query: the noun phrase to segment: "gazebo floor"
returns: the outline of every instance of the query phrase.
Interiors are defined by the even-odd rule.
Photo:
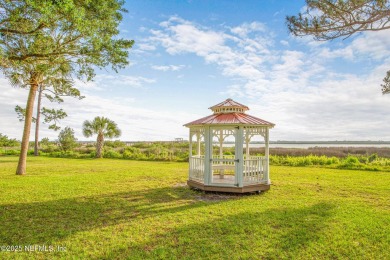
[[[253,192],[266,191],[270,189],[270,185],[268,184],[254,184],[244,185],[243,187],[229,186],[210,185],[206,185],[203,183],[192,180],[188,180],[187,182],[188,186],[205,191],[225,192],[234,193],[246,193]],[[231,183],[233,182],[226,182],[224,183],[218,182],[218,183],[222,184]],[[225,180],[227,181],[227,179],[217,179],[220,180]],[[213,181],[215,178],[214,176]]]
[[[214,174],[213,177],[213,183],[218,184],[232,184],[232,186],[235,182],[235,176],[233,175],[224,175],[222,179],[219,174]]]

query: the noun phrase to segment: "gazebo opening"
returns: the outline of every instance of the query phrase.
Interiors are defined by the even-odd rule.
[[[231,99],[228,99],[210,108],[214,114],[197,120],[184,125],[190,129],[189,173],[188,186],[204,190],[241,193],[257,191],[268,190],[270,186],[269,169],[269,128],[273,128],[274,124],[258,118],[245,114],[249,108]],[[259,154],[262,145],[264,148],[264,155]],[[263,142],[253,142],[253,140],[263,140]]]

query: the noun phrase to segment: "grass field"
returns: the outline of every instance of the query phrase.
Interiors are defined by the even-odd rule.
[[[293,167],[271,166],[272,187],[270,191],[258,195],[240,196],[205,193],[190,190],[185,185],[188,163],[147,162],[107,159],[82,159],[28,158],[27,176],[15,176],[17,157],[0,157],[0,244],[1,248],[0,259],[45,259],[49,258],[78,259],[200,259],[282,259],[390,259],[390,172],[381,172],[344,170],[304,167]],[[22,252],[3,252],[11,249],[14,245]],[[50,252],[40,252],[38,246],[45,246]]]

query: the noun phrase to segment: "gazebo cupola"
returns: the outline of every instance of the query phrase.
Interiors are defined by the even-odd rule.
[[[275,126],[274,124],[245,113],[249,108],[231,99],[226,100],[209,108],[213,111],[212,115],[185,124],[190,130],[189,143],[190,147],[189,156],[189,173],[188,186],[204,190],[212,191],[235,192],[239,193],[268,190],[270,186],[269,169],[269,129]],[[261,150],[262,142],[256,141],[256,137],[260,137],[260,141],[264,140],[264,155],[259,154]],[[196,149],[193,151],[194,145]]]
[[[209,108],[210,109],[215,113],[213,114],[217,114],[236,113],[246,113],[244,112],[250,109],[248,107],[243,105],[236,102],[231,99],[228,99],[216,105]]]

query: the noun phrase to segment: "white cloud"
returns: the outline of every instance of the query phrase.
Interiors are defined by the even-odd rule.
[[[153,30],[151,40],[162,45],[170,55],[196,54],[208,63],[217,65],[221,70],[222,74],[240,83],[231,85],[221,93],[230,97],[244,99],[252,103],[254,113],[276,123],[275,134],[280,139],[294,140],[317,139],[325,140],[334,139],[373,139],[390,139],[390,136],[381,122],[390,120],[386,112],[390,108],[390,104],[380,93],[379,85],[389,62],[383,65],[370,65],[374,72],[357,75],[333,71],[327,62],[335,58],[341,57],[354,62],[357,55],[363,54],[374,59],[383,59],[390,50],[386,34],[374,35],[365,34],[340,48],[335,48],[328,44],[315,42],[309,39],[299,40],[309,47],[304,52],[293,50],[279,51],[274,47],[273,40],[264,26],[251,31],[249,24],[245,23],[230,30],[212,30],[176,17],[163,23],[161,30]],[[372,49],[365,42],[376,45]],[[281,42],[286,47],[289,42]],[[254,100],[261,103],[259,106]]]
[[[285,46],[289,46],[289,42],[285,40],[281,40],[280,43]]]
[[[153,45],[145,43],[140,43],[135,45],[135,46],[138,47],[138,50],[145,51],[152,51],[156,49],[157,48]]]
[[[353,60],[355,57],[353,47],[352,49],[349,45],[348,47],[340,49],[333,49],[331,50],[330,48],[326,47],[321,48],[318,53],[318,57],[322,58],[323,59],[328,59],[343,58],[347,60]]]
[[[305,37],[306,41],[302,41],[307,45],[313,48],[313,51],[322,59],[330,59],[341,58],[352,61],[352,60],[367,59],[373,59],[378,61],[385,59],[390,56],[390,30],[382,30],[384,31],[369,32],[365,32],[356,37],[350,42],[341,41],[338,43],[344,47],[339,48],[331,47],[325,42],[321,42],[321,44],[315,44],[312,39]]]
[[[390,118],[387,112],[390,108],[390,103],[387,96],[384,96],[380,93],[379,84],[382,75],[387,66],[380,66],[368,75],[346,75],[341,79],[340,77],[314,83],[312,82],[310,86],[302,86],[302,88],[291,88],[281,91],[268,93],[263,98],[266,104],[257,104],[254,101],[250,106],[253,112],[262,116],[271,121],[278,120],[276,128],[272,131],[281,139],[288,140],[306,140],[310,139],[315,140],[374,140],[385,139],[389,140],[390,136],[383,122],[387,122]]]
[[[145,85],[152,84],[156,82],[156,80],[139,76],[131,76],[116,74],[112,75],[104,74],[98,74],[94,79],[94,81],[80,84],[76,84],[77,88],[89,90],[90,88],[100,90],[106,89],[105,90],[109,89],[118,88],[144,88]]]
[[[167,53],[173,54],[193,52],[200,56],[206,55],[213,51],[220,46],[223,46],[225,39],[223,34],[214,31],[198,28],[199,26],[175,16],[166,21],[159,24],[165,31],[157,30],[150,30],[153,36],[149,39],[160,44],[166,48]]]
[[[184,66],[186,65],[165,65],[157,66],[159,65],[154,65],[150,67],[153,68],[151,69],[162,71],[178,71],[186,67]]]
[[[272,39],[268,35],[264,33],[265,28],[263,24],[257,23],[245,24],[234,29],[235,32],[242,35],[251,32],[255,32],[252,38],[246,37],[242,37],[222,31],[215,31],[190,22],[177,17],[172,17],[165,22],[159,23],[163,30],[151,30],[152,36],[150,41],[163,46],[169,54],[173,55],[189,53],[193,53],[205,59],[206,63],[214,63],[220,66],[224,75],[231,77],[240,77],[245,79],[252,78],[262,78],[264,75],[262,65],[273,60],[269,47],[272,43]]]
[[[248,34],[255,32],[264,32],[266,31],[266,27],[263,23],[257,22],[253,22],[251,23],[245,23],[239,26],[232,28],[231,27],[231,32],[241,37],[247,37]]]
[[[173,16],[149,32],[151,36],[142,42],[140,50],[154,52],[164,58],[161,47],[166,51],[165,55],[191,55],[199,58],[209,65],[218,67],[221,73],[206,74],[202,76],[218,83],[222,74],[225,85],[229,79],[225,90],[218,89],[218,94],[212,88],[206,92],[211,96],[217,94],[233,98],[251,108],[249,113],[277,124],[271,133],[271,139],[298,140],[343,140],[390,139],[390,135],[384,123],[390,121],[390,116],[387,112],[390,108],[389,96],[381,96],[379,85],[385,73],[390,68],[390,38],[387,32],[369,34],[365,33],[348,41],[337,43],[316,42],[308,37],[300,40],[286,39],[276,39],[269,28],[260,23],[244,23],[233,27],[221,26],[215,29],[185,20],[177,16]],[[70,116],[62,122],[63,126],[69,125],[75,129],[79,139],[84,139],[81,135],[81,123],[87,119],[92,119],[96,116],[106,116],[116,121],[123,132],[122,140],[171,140],[174,136],[187,138],[187,131],[181,124],[206,115],[194,115],[190,113],[174,111],[165,111],[149,108],[131,95],[124,97],[115,95],[115,88],[142,90],[158,81],[147,76],[109,75],[104,74],[96,76],[95,81],[86,84],[77,81],[76,84],[87,97],[80,101],[67,99],[63,106]],[[4,108],[0,112],[3,122],[0,129],[6,129],[9,136],[20,139],[22,125],[17,121],[14,109],[15,104],[24,104],[28,91],[9,87],[4,79],[0,79],[0,103]],[[185,65],[153,65],[151,69],[163,71],[180,71]],[[44,129],[41,136],[57,137],[58,133]],[[357,72],[347,69],[350,65],[362,68]],[[298,41],[299,49],[292,49]],[[103,96],[110,91],[112,97]],[[146,64],[158,63],[154,60]],[[283,45],[282,51],[277,45]],[[345,63],[339,63],[338,57]]]
[[[390,56],[390,30],[382,30],[384,31],[371,32],[367,32],[363,33],[361,37],[358,37],[352,41],[351,47],[357,55],[362,54],[367,55],[373,59],[380,60],[386,58]]]
[[[197,116],[183,112],[171,111],[156,111],[147,108],[132,97],[120,97],[108,98],[102,97],[92,94],[87,94],[85,99],[79,100],[71,98],[65,98],[65,102],[60,104],[53,103],[43,100],[43,106],[55,108],[63,108],[69,116],[59,122],[62,127],[69,126],[75,130],[76,137],[80,140],[87,140],[82,135],[82,123],[86,120],[91,120],[97,116],[104,116],[109,118],[117,123],[122,132],[121,140],[172,140],[176,137],[187,137],[187,130],[182,126],[183,122],[187,122],[189,118],[193,118]],[[0,97],[0,102],[4,108],[0,111],[0,115],[2,122],[0,129],[0,133],[6,134],[11,138],[21,139],[23,128],[23,123],[18,121],[14,108],[17,104],[23,106],[26,102],[28,91],[25,89],[12,88],[5,78],[0,78],[0,92],[3,93]],[[59,133],[48,129],[46,125],[41,124],[40,138],[49,137],[50,140],[55,140]],[[32,140],[34,132],[33,127],[30,136],[30,140]]]
[[[245,94],[240,85],[236,84],[234,85],[228,86],[228,87],[226,92],[222,92],[221,94],[226,95],[229,97],[239,97],[241,98],[245,97]]]

